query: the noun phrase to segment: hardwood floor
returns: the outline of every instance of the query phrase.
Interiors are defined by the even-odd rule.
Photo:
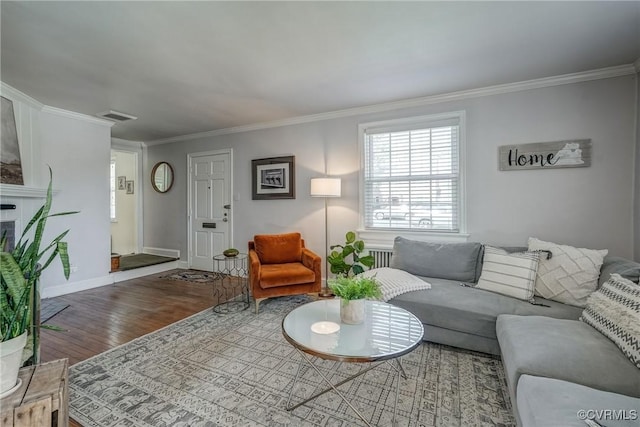
[[[41,330],[41,361],[45,362],[61,358],[68,358],[70,366],[86,359],[211,307],[217,303],[212,294],[212,284],[196,283],[159,278],[167,273],[160,273],[107,286],[62,296],[55,299],[71,305],[46,323],[66,329],[64,332]],[[70,426],[80,426],[76,421],[71,420]]]

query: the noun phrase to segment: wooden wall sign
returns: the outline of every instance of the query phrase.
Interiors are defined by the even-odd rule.
[[[586,167],[591,165],[591,139],[585,139],[583,140],[574,140],[547,142],[513,145],[499,146],[499,170],[504,171],[532,169],[548,169],[563,168]]]

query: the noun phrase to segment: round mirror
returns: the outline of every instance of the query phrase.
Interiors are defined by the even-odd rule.
[[[153,168],[151,174],[151,180],[153,188],[158,192],[163,193],[167,192],[171,187],[173,183],[173,170],[170,164],[166,162],[158,162]]]

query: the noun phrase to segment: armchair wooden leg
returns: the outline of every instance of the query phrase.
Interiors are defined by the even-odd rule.
[[[266,298],[255,298],[255,314],[258,314],[259,309],[259,305],[262,301],[268,299]]]

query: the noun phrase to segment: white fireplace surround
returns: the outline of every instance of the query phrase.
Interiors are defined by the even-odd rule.
[[[42,188],[25,186],[21,185],[5,184],[0,184],[0,195],[3,199],[7,197],[16,198],[46,198],[47,188]],[[55,194],[58,192],[54,189],[53,193]]]

